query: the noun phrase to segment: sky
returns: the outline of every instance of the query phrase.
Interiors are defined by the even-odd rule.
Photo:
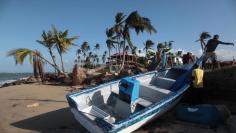
[[[0,72],[32,72],[32,67],[26,59],[23,65],[16,65],[12,57],[7,57],[6,55],[8,51],[16,48],[27,48],[39,50],[46,58],[50,59],[47,49],[35,41],[40,39],[43,30],[49,30],[53,24],[60,30],[69,30],[69,36],[79,36],[79,39],[74,42],[79,45],[86,41],[93,47],[97,42],[102,46],[98,53],[101,55],[103,51],[107,50],[105,41],[106,41],[105,29],[114,25],[114,18],[117,12],[122,12],[127,15],[133,11],[138,11],[141,15],[150,19],[153,26],[157,29],[157,33],[154,34],[142,33],[138,35],[132,31],[131,38],[133,43],[140,48],[143,48],[143,44],[147,39],[151,39],[154,43],[174,40],[173,48],[192,52],[199,55],[200,47],[199,42],[194,42],[199,38],[199,34],[204,31],[210,32],[212,35],[219,34],[222,41],[231,42],[236,43],[236,0],[144,0],[79,0],[8,0],[0,0]],[[236,56],[236,46],[226,46],[222,45],[217,48],[217,52],[221,60],[228,60]],[[76,51],[79,47],[73,46],[64,56],[65,64],[67,71],[71,71],[76,57]],[[45,67],[46,71],[51,71],[54,69],[47,65]]]

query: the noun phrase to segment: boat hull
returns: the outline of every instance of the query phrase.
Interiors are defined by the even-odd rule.
[[[127,133],[132,132],[136,130],[142,126],[164,114],[172,108],[178,103],[182,96],[189,87],[190,85],[190,80],[187,80],[190,74],[191,76],[191,71],[188,69],[184,71],[180,71],[181,73],[173,69],[170,76],[176,80],[174,81],[167,79],[171,77],[166,76],[167,78],[152,78],[155,77],[161,77],[168,74],[164,71],[157,74],[156,72],[150,72],[134,76],[133,77],[141,81],[142,81],[141,88],[142,88],[140,97],[148,97],[142,94],[146,94],[152,98],[156,98],[152,103],[148,105],[143,109],[129,115],[124,114],[125,117],[118,121],[114,123],[110,123],[106,125],[100,125],[104,123],[95,123],[99,121],[93,121],[95,120],[85,115],[90,115],[92,114],[87,114],[83,112],[83,107],[86,103],[86,107],[91,103],[86,101],[91,101],[91,97],[97,96],[97,97],[102,95],[106,100],[102,101],[102,103],[107,100],[106,93],[109,92],[115,91],[114,87],[117,87],[119,84],[119,80],[117,81],[109,82],[105,84],[76,93],[67,95],[68,102],[71,108],[71,110],[76,120],[90,132],[95,133],[102,133],[106,132],[113,133]],[[167,86],[161,86],[164,88],[169,88],[170,90],[166,89],[165,92],[162,90],[157,88],[149,88],[149,86],[146,87],[145,83],[146,79],[150,79],[149,84],[153,81],[159,85],[169,85]],[[117,102],[119,106],[112,106],[117,110],[117,107],[128,107],[127,104]],[[99,105],[97,99],[96,101],[93,105]],[[172,74],[180,75],[182,76],[176,76]],[[167,84],[171,81],[173,84]],[[164,79],[167,81],[169,82],[164,82]],[[85,104],[81,104],[85,101]],[[116,88],[117,91],[119,88]],[[142,90],[147,90],[145,91]]]
[[[121,133],[129,133],[134,131],[138,129],[148,123],[156,119],[164,114],[171,109],[178,103],[182,96],[180,96],[175,99],[174,100],[173,98],[174,102],[168,105],[169,106],[159,112],[153,114],[138,122],[119,131],[116,132]],[[82,113],[73,108],[71,108],[71,112],[72,112],[76,120],[84,127],[90,132],[93,133],[107,133],[99,127],[94,124],[91,120],[85,117],[84,116]]]

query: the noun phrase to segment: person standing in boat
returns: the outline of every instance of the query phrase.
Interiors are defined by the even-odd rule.
[[[215,51],[218,45],[221,44],[226,45],[230,45],[234,46],[234,43],[229,43],[223,42],[219,40],[219,35],[214,35],[213,39],[210,39],[207,43],[204,51],[206,51],[203,59],[203,67],[205,66],[205,62],[209,59],[211,59],[211,60],[214,66],[215,65],[217,64],[217,57],[215,53]]]

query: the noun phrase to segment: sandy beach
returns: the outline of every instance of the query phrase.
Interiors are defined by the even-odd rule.
[[[22,85],[12,86],[0,89],[0,103],[1,101],[0,110],[0,118],[1,122],[0,125],[0,129],[1,133],[11,133],[16,132],[21,133],[44,132],[66,132],[83,131],[83,128],[77,124],[68,108],[68,105],[65,96],[66,93],[69,93],[65,90],[69,87],[58,86],[44,85],[35,85]],[[27,107],[27,105],[31,105],[36,103],[40,104],[36,107]]]
[[[2,88],[0,90],[0,121],[0,129],[1,133],[15,133],[13,132],[22,133],[35,133],[39,132],[48,133],[52,133],[57,132],[61,133],[76,132],[86,132],[86,130],[75,121],[72,114],[69,109],[65,96],[68,92],[69,87],[67,86],[46,85],[34,84],[27,85],[19,85]],[[213,133],[213,130],[203,126],[181,122],[173,120],[167,116],[156,120],[155,121],[144,126],[136,132],[141,133],[155,132],[168,133],[175,133],[180,132],[195,133],[202,132]],[[220,127],[217,131],[217,133],[226,133],[224,127]],[[36,103],[39,105],[35,107],[26,107]]]

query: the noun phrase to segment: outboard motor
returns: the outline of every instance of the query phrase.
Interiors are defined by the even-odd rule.
[[[140,82],[137,80],[133,78],[129,77],[121,79],[119,86],[119,98],[124,101],[130,104],[131,106],[131,112],[133,113],[135,109],[136,105],[136,101],[139,97],[140,86]]]

